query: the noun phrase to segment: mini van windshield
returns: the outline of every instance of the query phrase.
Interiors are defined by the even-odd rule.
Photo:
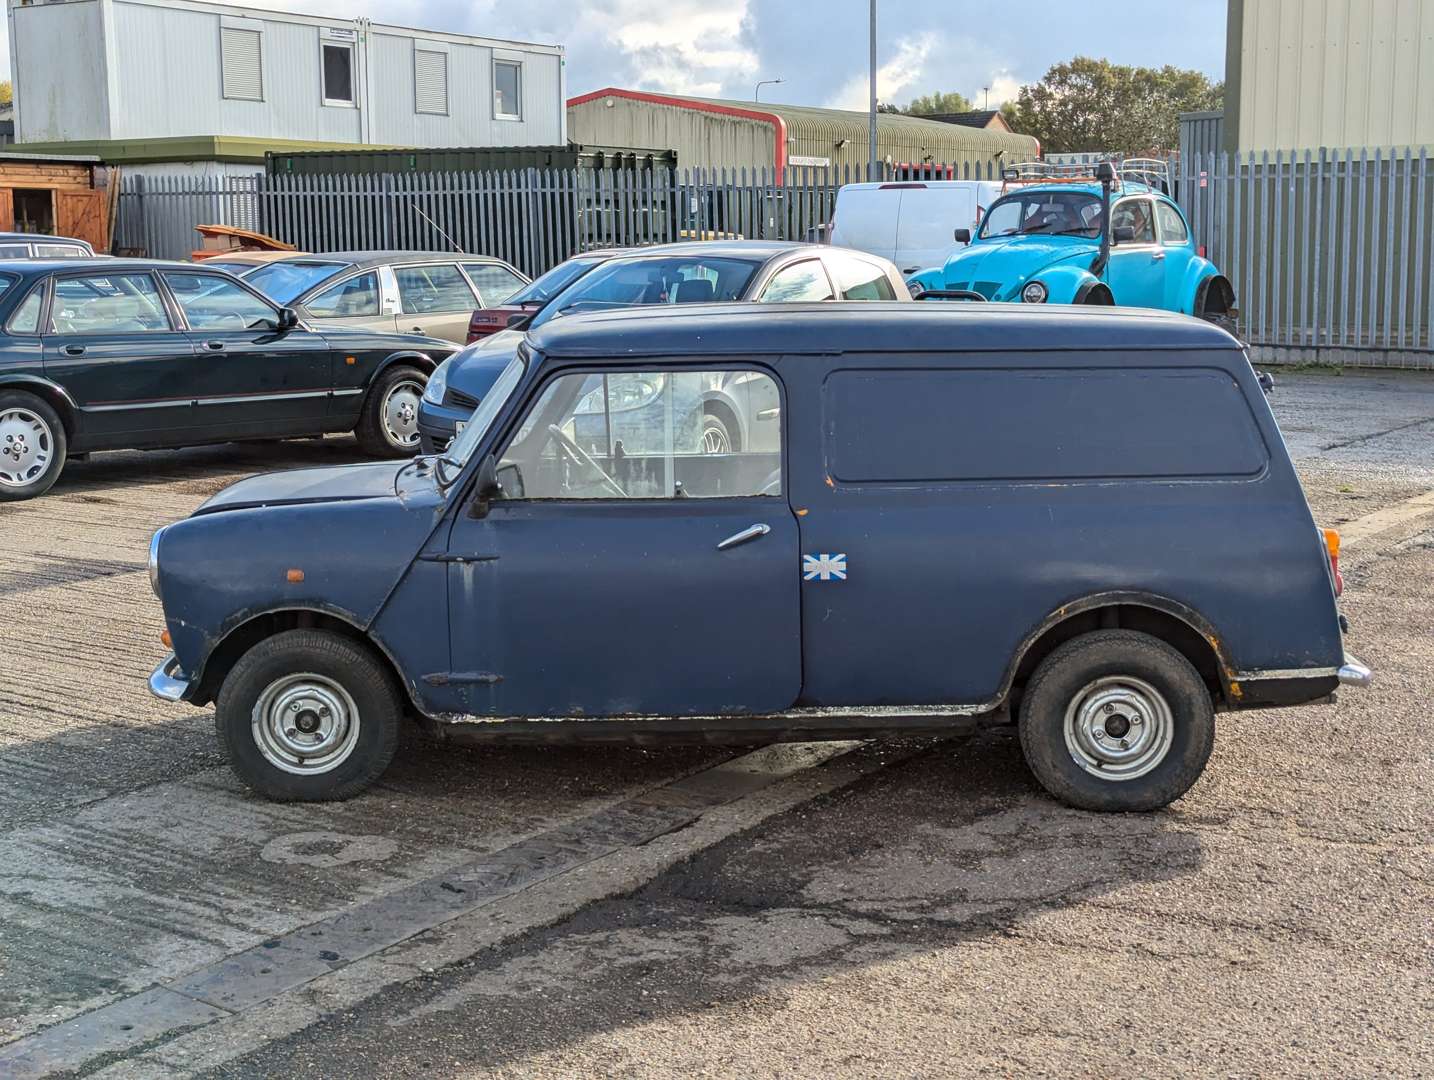
[[[502,409],[523,376],[525,365],[522,353],[527,350],[520,350],[495,381],[464,428],[441,456],[448,479],[452,479],[468,462],[476,448],[485,436],[494,419]]]
[[[987,213],[978,235],[984,239],[1027,234],[1080,236],[1097,239],[1100,235],[1102,210],[1100,200],[1092,195],[1080,192],[1054,192],[1048,190],[1016,193],[995,203]]]

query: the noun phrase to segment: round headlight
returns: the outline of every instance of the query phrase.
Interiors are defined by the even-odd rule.
[[[1048,291],[1045,285],[1038,281],[1031,281],[1022,289],[1021,296],[1024,303],[1044,303],[1048,296]]]
[[[423,395],[423,399],[434,405],[442,405],[446,390],[446,382],[450,360],[444,360],[429,377]]]
[[[161,528],[154,533],[150,543],[148,559],[148,575],[152,589],[156,596],[162,598],[160,586],[158,558],[160,542],[167,526]]]

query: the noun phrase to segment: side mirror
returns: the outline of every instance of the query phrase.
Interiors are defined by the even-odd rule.
[[[508,329],[516,330],[525,328],[531,320],[531,315],[524,313],[514,313],[508,317],[506,325]]]
[[[491,507],[492,499],[501,493],[501,487],[497,479],[497,458],[492,454],[487,454],[481,462],[478,469],[473,499],[469,508],[468,517],[478,519],[486,517]]]
[[[959,228],[954,231],[954,238],[957,243],[968,244],[971,242],[971,231],[966,228]]]
[[[1117,226],[1112,231],[1112,238],[1115,243],[1126,243],[1133,242],[1136,237],[1134,226]]]
[[[285,306],[281,308],[278,315],[277,328],[281,331],[291,330],[299,325],[299,318],[296,312],[293,308]]]

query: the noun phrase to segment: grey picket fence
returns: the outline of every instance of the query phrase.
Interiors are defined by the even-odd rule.
[[[195,224],[226,223],[267,233],[309,252],[388,249],[455,250],[498,256],[533,276],[580,251],[727,237],[787,240],[821,239],[841,185],[862,178],[851,171],[794,167],[780,180],[763,170],[652,172],[523,169],[511,171],[220,178],[126,176],[121,182],[116,249],[165,258],[186,258],[198,243]],[[1259,361],[1434,368],[1434,207],[1428,155],[1423,151],[1360,150],[1286,155],[1193,154],[1174,162],[1173,193],[1188,215],[1196,241],[1235,284],[1241,329]],[[994,179],[993,170],[927,166],[930,178]]]

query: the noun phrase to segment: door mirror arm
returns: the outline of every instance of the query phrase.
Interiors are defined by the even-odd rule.
[[[481,519],[487,516],[491,508],[492,500],[502,494],[502,489],[497,479],[497,460],[493,453],[485,456],[479,465],[473,497],[468,510],[468,517],[474,519]]]

